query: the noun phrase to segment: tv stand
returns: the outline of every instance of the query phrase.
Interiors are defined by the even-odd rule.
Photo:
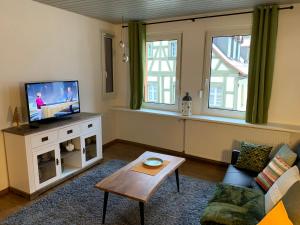
[[[99,162],[102,157],[101,117],[99,114],[85,113],[80,113],[72,116],[71,119],[59,120],[55,123],[35,124],[24,125],[20,127],[14,127],[3,130],[4,134],[7,160],[10,185],[10,189],[29,197],[34,198],[40,193],[48,189],[54,185],[82,171]]]
[[[37,124],[30,124],[28,125],[30,129],[38,129],[39,127],[39,125]]]
[[[67,116],[55,117],[47,119],[34,122],[33,121],[33,125],[34,123],[39,124],[48,124],[60,122],[61,121],[70,120],[74,117],[71,117],[74,115],[69,115]]]

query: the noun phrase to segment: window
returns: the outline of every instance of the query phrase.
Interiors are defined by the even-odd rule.
[[[109,95],[114,94],[114,72],[113,53],[113,38],[112,34],[102,33],[102,55],[103,81],[103,92],[105,96]]]
[[[180,57],[181,39],[181,35],[175,34],[170,34],[166,35],[152,35],[147,37],[146,50],[146,74],[144,86],[144,102],[143,107],[170,110],[178,110],[179,77],[180,67]]]
[[[238,30],[238,31],[209,33],[207,34],[205,80],[205,87],[204,112],[214,115],[236,117],[244,117],[246,108],[247,98],[248,72],[249,62],[250,44],[251,40],[250,31]]]

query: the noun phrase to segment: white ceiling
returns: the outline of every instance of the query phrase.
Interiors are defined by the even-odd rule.
[[[133,20],[149,20],[166,18],[199,14],[210,12],[216,12],[239,9],[245,9],[252,8],[256,5],[263,4],[269,4],[273,3],[284,4],[300,3],[300,0],[34,0],[36,1],[84,15],[95,18],[114,23],[120,23],[123,15],[126,21]]]

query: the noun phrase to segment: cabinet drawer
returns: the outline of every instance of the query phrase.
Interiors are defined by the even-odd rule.
[[[57,131],[55,131],[51,132],[37,135],[31,137],[31,142],[32,148],[40,147],[41,146],[56,142],[57,140]]]
[[[83,133],[87,133],[87,132],[97,129],[98,125],[98,120],[95,119],[95,120],[88,121],[81,124],[81,130]]]
[[[67,127],[64,128],[59,130],[59,139],[62,140],[62,139],[67,140],[70,138],[80,134],[80,129],[79,125],[76,125]]]

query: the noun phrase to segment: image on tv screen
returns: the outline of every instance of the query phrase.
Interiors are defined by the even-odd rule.
[[[65,82],[57,82],[41,83],[37,83],[27,84],[27,94],[30,122],[37,121],[49,118],[61,117],[67,115],[79,112],[80,111],[79,100],[79,90],[77,81],[69,81]]]

